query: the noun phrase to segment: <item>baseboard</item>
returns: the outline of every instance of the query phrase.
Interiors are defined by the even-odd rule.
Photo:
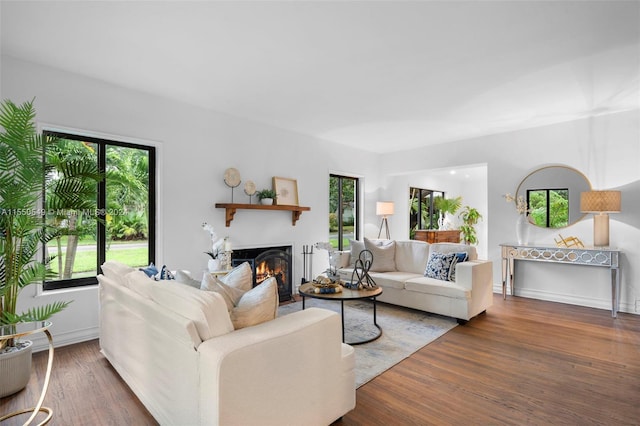
[[[589,307],[611,311],[612,299],[601,299],[567,294],[555,293],[532,289],[524,289],[520,288],[516,290],[516,296],[561,303]],[[635,307],[627,303],[620,302],[619,312],[638,314],[635,310]],[[502,294],[502,285],[494,285],[494,293]]]
[[[58,333],[52,334],[53,343],[56,348],[99,338],[99,327],[92,327],[87,329],[75,330],[70,332]],[[29,338],[33,343],[33,353],[49,349],[47,336],[43,333],[37,333],[39,334],[30,335]]]

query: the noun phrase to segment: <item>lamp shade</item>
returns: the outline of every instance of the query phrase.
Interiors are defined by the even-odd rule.
[[[582,192],[580,200],[580,210],[584,213],[617,213],[621,211],[621,191],[603,190],[601,191],[596,191]]]
[[[394,203],[392,202],[377,202],[376,205],[376,215],[381,216],[386,216],[393,215],[394,213]]]

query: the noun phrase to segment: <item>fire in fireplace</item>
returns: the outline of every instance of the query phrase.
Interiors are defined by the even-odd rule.
[[[236,266],[244,262],[249,262],[253,271],[253,287],[257,286],[269,277],[275,277],[278,287],[279,301],[287,301],[292,299],[292,246],[280,246],[278,247],[272,247],[241,249],[234,250],[232,254],[232,265]]]

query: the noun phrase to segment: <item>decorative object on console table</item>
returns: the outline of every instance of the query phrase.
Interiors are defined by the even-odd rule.
[[[528,215],[529,211],[526,200],[523,195],[513,196],[509,193],[504,195],[506,202],[515,202],[516,210],[518,213],[518,218],[516,221],[516,235],[518,244],[525,245],[528,243],[530,228]]]
[[[454,198],[436,197],[434,200],[434,206],[438,209],[441,216],[438,221],[439,229],[442,230],[450,230],[453,228],[453,224],[451,220],[451,216],[455,214],[460,208],[462,204],[462,197],[458,197]]]
[[[604,190],[600,191],[596,191],[582,192],[580,199],[580,208],[582,213],[596,213],[594,216],[594,246],[599,247],[605,247],[609,246],[609,218],[608,213],[619,213],[621,210],[621,192],[613,190]]]
[[[388,221],[387,217],[394,214],[394,202],[376,202],[376,215],[382,216],[382,218],[379,231],[378,238],[380,238],[382,230],[384,226],[386,233],[386,239],[390,239],[390,234],[388,225]]]
[[[559,240],[554,238],[554,239],[556,243],[557,247],[564,247],[568,248],[573,247],[580,248],[584,248],[584,245],[580,239],[576,237],[572,236],[565,238],[560,234],[559,235]]]
[[[414,239],[419,241],[423,241],[431,244],[445,242],[456,243],[460,243],[460,230],[450,230],[446,231],[436,230],[416,230]]]
[[[239,171],[235,168],[232,167],[225,170],[224,176],[224,180],[225,184],[231,188],[231,201],[233,204],[233,193],[234,188],[240,185],[241,181],[241,177]]]
[[[276,204],[281,205],[299,206],[298,194],[297,181],[294,179],[279,177],[273,177],[273,187],[277,195]]]
[[[527,215],[525,213],[519,214],[517,221],[516,222],[516,235],[518,244],[524,245],[528,244],[530,229],[530,227]]]

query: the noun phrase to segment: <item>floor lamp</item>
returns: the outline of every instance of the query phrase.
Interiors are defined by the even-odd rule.
[[[619,213],[621,210],[621,191],[603,190],[605,191],[596,191],[582,192],[580,200],[580,210],[584,213],[594,213],[594,246],[599,247],[605,247],[609,246],[609,217],[608,213]]]
[[[380,238],[382,231],[384,225],[386,232],[386,239],[390,239],[390,235],[389,230],[387,217],[394,214],[394,202],[377,202],[376,207],[376,215],[383,216],[380,227],[379,231],[378,238]]]

